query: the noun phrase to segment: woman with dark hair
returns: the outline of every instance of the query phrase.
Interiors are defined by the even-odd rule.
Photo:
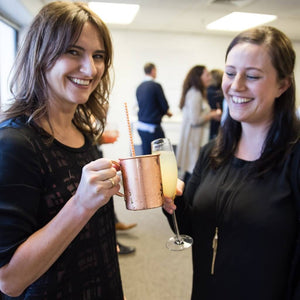
[[[224,97],[222,89],[222,83],[223,71],[219,69],[214,69],[210,71],[210,72],[212,80],[210,85],[207,89],[207,98],[211,109],[222,109]],[[210,121],[210,124],[209,141],[217,136],[220,125],[220,117],[219,121],[214,119]]]
[[[44,6],[32,22],[18,55],[12,80],[12,90],[14,97],[10,107],[1,114],[0,137],[0,289],[3,293],[3,299],[123,299],[123,293],[117,254],[113,202],[108,200],[119,190],[119,177],[110,160],[101,158],[95,142],[102,133],[106,119],[106,113],[110,84],[109,70],[112,62],[112,45],[109,31],[101,19],[84,4],[58,1]]]
[[[227,299],[234,300],[265,300],[300,299],[300,244],[299,240],[300,192],[300,124],[295,115],[295,88],[294,75],[295,53],[290,40],[280,31],[272,27],[263,26],[240,33],[231,43],[227,51],[222,87],[229,109],[229,114],[216,140],[212,141],[202,149],[193,174],[182,196],[175,198],[175,205],[170,199],[166,199],[164,206],[168,214],[176,210],[180,232],[189,234],[194,238],[193,253],[193,265],[194,269],[192,299],[211,300]]]
[[[209,121],[213,119],[220,119],[221,111],[219,110],[211,110],[206,99],[206,90],[210,83],[211,78],[209,73],[205,66],[198,65],[189,70],[183,84],[182,93],[179,106],[182,110],[183,118],[181,125],[181,132],[176,154],[180,177],[186,182],[187,182],[192,172],[199,155],[200,147],[208,142],[209,126]]]

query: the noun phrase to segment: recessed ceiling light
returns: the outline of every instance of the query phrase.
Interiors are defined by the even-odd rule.
[[[236,31],[240,31],[253,27],[275,20],[278,17],[274,15],[260,14],[251,13],[237,12],[233,12],[207,25],[206,28],[210,30]]]
[[[89,7],[96,13],[98,14],[103,21],[107,23],[120,24],[128,24],[132,22],[136,15],[139,9],[139,5],[133,4],[110,3],[102,2],[88,2]]]

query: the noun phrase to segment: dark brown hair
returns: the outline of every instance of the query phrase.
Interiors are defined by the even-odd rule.
[[[295,61],[295,53],[291,42],[285,34],[273,27],[265,26],[261,26],[241,33],[233,39],[228,48],[226,54],[226,59],[232,48],[241,43],[248,43],[265,46],[270,56],[273,67],[276,69],[278,80],[289,79],[290,84],[287,90],[276,99],[274,106],[274,118],[267,135],[260,158],[255,163],[255,169],[256,175],[260,176],[273,169],[283,161],[294,145],[299,139],[300,128],[299,121],[296,116],[294,69]],[[214,167],[218,167],[231,158],[235,153],[241,134],[241,126],[240,122],[234,120],[228,115],[224,125],[220,128],[220,132],[217,138],[216,144],[212,152],[211,162]]]
[[[185,97],[188,91],[191,87],[193,87],[201,92],[202,96],[205,97],[206,95],[206,91],[205,87],[202,82],[201,77],[206,67],[202,65],[197,65],[190,69],[185,78],[183,83],[182,92],[180,100],[179,107],[181,109],[184,107],[185,103]]]
[[[214,69],[210,71],[211,75],[211,86],[218,88],[220,88],[221,89],[223,73],[223,71],[219,69]]]
[[[6,119],[24,114],[29,116],[30,119],[37,120],[42,117],[47,119],[52,129],[49,119],[47,107],[48,103],[48,84],[46,78],[46,71],[50,69],[61,55],[67,51],[68,47],[77,41],[86,22],[92,23],[98,31],[99,35],[103,42],[105,50],[105,70],[100,83],[94,90],[85,104],[78,105],[73,120],[74,124],[82,131],[98,135],[102,133],[105,124],[106,116],[106,111],[104,107],[107,103],[111,85],[109,70],[111,66],[113,52],[111,39],[109,31],[106,26],[98,16],[88,8],[86,4],[77,2],[73,3],[69,2],[56,1],[44,6],[34,19],[26,35],[22,46],[18,53],[11,83],[11,91],[14,96],[13,102],[10,108],[3,113],[2,119]]]

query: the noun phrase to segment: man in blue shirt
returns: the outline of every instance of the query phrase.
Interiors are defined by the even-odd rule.
[[[161,121],[163,116],[166,115],[170,117],[173,115],[169,110],[169,106],[161,85],[153,80],[156,78],[156,66],[152,63],[147,63],[144,67],[145,76],[145,80],[139,85],[136,91],[136,95],[139,108],[138,117],[137,129],[142,141],[142,149],[144,155],[151,154],[151,141],[160,138],[164,138],[165,136],[164,132],[161,126]]]

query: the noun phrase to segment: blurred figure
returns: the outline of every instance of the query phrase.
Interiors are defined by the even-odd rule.
[[[223,71],[219,69],[214,69],[210,71],[211,77],[211,83],[209,87],[207,89],[207,98],[211,109],[221,109],[222,111],[222,108],[224,97],[221,85],[222,85],[222,83]],[[220,120],[216,119],[212,119],[210,122],[210,126],[209,141],[217,136],[220,124]]]
[[[144,81],[139,85],[136,91],[137,102],[139,107],[138,116],[138,121],[136,127],[140,136],[142,142],[142,146],[143,154],[151,154],[151,141],[160,138],[164,138],[165,136],[164,132],[161,126],[161,121],[163,116],[166,115],[170,117],[173,115],[169,110],[169,105],[165,96],[161,85],[155,81],[156,76],[157,72],[156,67],[153,63],[147,63],[144,67],[145,77]]]
[[[186,184],[193,170],[198,157],[201,146],[207,143],[209,138],[209,122],[214,119],[219,120],[221,116],[221,110],[217,109],[211,110],[206,97],[206,90],[211,81],[211,75],[204,65],[198,65],[190,69],[183,83],[182,93],[179,106],[182,110],[183,118],[182,120],[180,137],[176,152],[177,161],[179,170],[179,176]]]

